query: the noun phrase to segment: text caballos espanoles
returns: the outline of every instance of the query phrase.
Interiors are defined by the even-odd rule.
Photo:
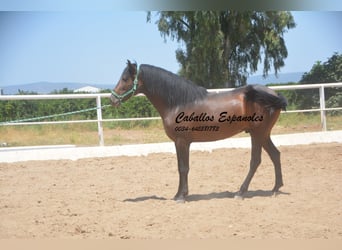
[[[228,114],[228,112],[221,112],[217,120],[217,121],[221,123],[225,123],[226,122],[230,124],[234,122],[261,122],[263,121],[263,117],[262,115],[258,115],[255,113],[252,115],[242,115]],[[204,113],[197,114],[193,112],[189,115],[185,114],[185,112],[181,112],[176,116],[175,121],[176,123],[189,122],[214,122],[215,120],[215,116]]]

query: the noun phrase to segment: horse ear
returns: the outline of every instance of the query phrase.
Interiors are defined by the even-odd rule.
[[[131,63],[130,60],[127,60],[128,69],[130,74],[133,75],[135,75],[137,72],[137,63]]]

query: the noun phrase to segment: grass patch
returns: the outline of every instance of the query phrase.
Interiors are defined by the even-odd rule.
[[[67,124],[45,125],[9,126],[0,126],[0,143],[6,142],[8,146],[24,146],[47,145],[52,145],[71,144],[79,146],[97,146],[99,143],[97,127],[97,123],[84,123],[82,124]],[[126,144],[149,143],[166,142],[171,140],[165,134],[161,120],[150,120],[152,121],[114,122],[103,122],[105,145],[119,145]],[[306,132],[321,131],[320,116],[316,111],[311,113],[285,113],[281,114],[279,119],[272,131],[272,134],[281,134]],[[342,130],[342,115],[332,116],[327,111],[327,130]],[[246,136],[250,136],[244,132],[237,135],[237,137]]]
[[[0,142],[6,142],[10,146],[25,146],[48,145],[74,144],[79,145],[95,145],[98,143],[97,132],[97,128],[96,124],[58,124],[54,125],[38,125],[16,126],[0,126]]]
[[[296,133],[309,132],[320,131],[322,130],[321,125],[321,118],[319,112],[308,112],[306,113],[282,113],[279,118],[279,119],[272,130],[273,134]],[[337,115],[331,116],[328,111],[326,120],[327,126],[327,130],[342,130],[342,115]]]

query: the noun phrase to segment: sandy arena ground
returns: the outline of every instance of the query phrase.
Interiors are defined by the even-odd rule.
[[[243,201],[234,199],[234,195],[247,174],[250,155],[249,149],[219,149],[212,152],[192,152],[189,179],[190,194],[186,203],[178,204],[172,200],[178,186],[178,175],[176,165],[176,156],[172,154],[153,154],[143,157],[121,157],[84,159],[75,161],[64,160],[52,161],[35,161],[16,163],[0,163],[0,238],[98,238],[133,239],[236,238],[274,238],[305,239],[321,238],[342,239],[342,144],[333,143],[302,146],[281,146],[284,181],[283,192],[274,198],[270,191],[274,183],[273,165],[264,151],[263,160],[250,186],[250,190]]]

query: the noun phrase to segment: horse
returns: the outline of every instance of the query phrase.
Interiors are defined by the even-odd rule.
[[[138,67],[137,63],[132,63],[127,59],[127,64],[117,84],[111,92],[110,99],[112,106],[116,107],[133,96],[141,93],[146,96],[160,114],[166,134],[175,144],[178,165],[179,181],[178,191],[174,197],[175,201],[184,202],[188,193],[189,153],[190,143],[195,142],[205,142],[224,139],[244,131],[251,135],[251,157],[248,174],[234,197],[243,199],[243,195],[247,192],[250,183],[261,161],[261,154],[262,148],[267,152],[273,163],[275,174],[275,184],[271,192],[276,194],[283,185],[280,157],[280,153],[273,143],[270,136],[272,128],[276,122],[282,110],[286,110],[287,102],[283,96],[262,85],[248,85],[231,90],[218,93],[208,92],[206,88],[201,87],[190,81],[164,69],[151,65],[143,64]]]

